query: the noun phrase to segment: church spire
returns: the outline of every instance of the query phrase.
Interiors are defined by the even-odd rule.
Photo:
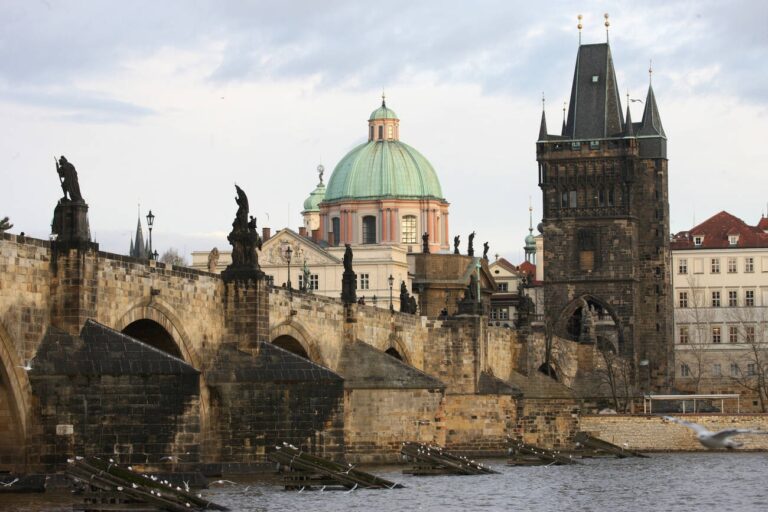
[[[625,133],[624,131],[626,137],[634,137],[634,130],[633,123],[631,118],[630,103],[630,96],[628,91],[627,93],[627,110],[625,124]]]
[[[140,212],[139,214],[137,224],[136,233],[131,245],[131,249],[130,256],[136,258],[147,258],[147,248],[144,243],[143,236]]]
[[[666,136],[661,121],[660,116],[656,102],[652,84],[649,84],[648,92],[645,102],[645,107],[641,123],[641,127],[638,131],[638,135],[645,136],[660,136],[666,138]]]
[[[542,141],[547,139],[548,134],[547,129],[545,111],[545,99],[542,93],[542,114],[539,133],[538,140]]]

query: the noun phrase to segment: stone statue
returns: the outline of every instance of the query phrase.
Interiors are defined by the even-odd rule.
[[[220,256],[218,249],[215,246],[210,252],[208,256],[208,271],[212,273],[216,272],[217,267]]]
[[[456,235],[454,238],[454,254],[460,254],[459,249],[460,239],[460,235]]]
[[[470,276],[470,280],[467,291],[467,299],[471,301],[477,301],[477,278],[474,272]]]
[[[405,313],[409,312],[409,295],[406,284],[403,280],[401,283],[400,292],[399,299],[400,297],[400,306],[399,311]]]
[[[471,257],[475,256],[474,255],[474,252],[473,243],[475,235],[474,231],[469,235],[468,240],[468,244],[467,255]]]
[[[83,202],[83,198],[81,194],[76,170],[74,166],[62,155],[56,164],[57,172],[60,178],[61,185],[64,195],[64,199],[79,202]]]
[[[417,314],[418,310],[418,306],[416,300],[414,296],[410,296],[408,304],[409,304],[409,313],[414,315]]]
[[[423,253],[428,254],[430,253],[429,244],[429,236],[428,232],[424,232],[422,236],[423,247],[422,249]]]
[[[310,280],[310,270],[307,265],[307,261],[305,258],[303,265],[302,271],[303,279],[301,288],[300,288],[302,292],[306,292],[311,291]]]
[[[484,260],[488,261],[488,254],[489,248],[489,244],[486,240],[483,245],[483,256],[482,256]]]
[[[344,304],[347,305],[355,304],[357,302],[356,293],[357,282],[356,275],[352,268],[353,254],[350,244],[345,244],[345,252],[343,258],[343,267],[344,269],[342,277],[342,290],[341,297]]]
[[[583,343],[593,343],[596,341],[595,332],[595,311],[587,302],[583,297],[580,301],[581,309],[581,330],[579,338],[579,341]]]
[[[239,186],[235,185],[237,193],[236,202],[238,206],[235,218],[232,224],[232,230],[227,238],[232,246],[232,263],[227,267],[225,279],[229,276],[237,278],[249,278],[248,273],[254,274],[250,277],[262,276],[259,269],[258,256],[257,250],[261,249],[262,241],[257,231],[256,220],[253,216],[249,216],[249,202],[246,194]]]
[[[350,244],[345,244],[345,250],[343,258],[343,265],[344,271],[352,271],[352,267],[353,253]]]

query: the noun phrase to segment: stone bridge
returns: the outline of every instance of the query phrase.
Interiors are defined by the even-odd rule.
[[[269,443],[288,438],[319,452],[371,460],[391,460],[402,440],[417,439],[440,442],[471,451],[502,450],[507,437],[520,427],[524,412],[519,389],[510,385],[526,365],[523,338],[514,330],[488,326],[484,317],[472,316],[442,321],[365,306],[345,306],[337,300],[269,287],[263,282],[225,283],[219,275],[99,251],[97,243],[81,243],[76,246],[0,233],[0,468],[52,467],[76,452],[113,453],[133,463],[155,463],[175,452],[190,463],[244,465],[261,463]],[[564,443],[571,424],[548,437],[548,444]],[[140,439],[126,425],[156,424]]]

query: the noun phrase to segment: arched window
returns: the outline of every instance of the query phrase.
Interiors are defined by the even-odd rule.
[[[333,245],[338,246],[340,242],[340,217],[332,217],[332,223]]]
[[[364,216],[362,220],[362,244],[376,244],[376,223],[377,221],[375,216]]]
[[[417,243],[416,222],[416,216],[412,215],[407,215],[402,218],[401,229],[402,243],[407,244],[413,244]]]
[[[379,125],[378,128],[378,139],[381,140],[383,139],[383,125]]]

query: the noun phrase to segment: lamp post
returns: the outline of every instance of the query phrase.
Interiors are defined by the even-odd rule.
[[[391,274],[388,279],[390,296],[389,299],[389,304],[390,312],[394,312],[393,303],[393,288],[394,278]]]
[[[293,251],[290,245],[286,249],[285,253],[285,257],[287,261],[288,265],[288,275],[287,286],[289,291],[292,291],[292,288],[290,276],[290,267],[291,259]]]
[[[149,242],[148,259],[156,259],[155,255],[152,248],[152,230],[155,217],[150,210],[146,217],[149,233]]]

